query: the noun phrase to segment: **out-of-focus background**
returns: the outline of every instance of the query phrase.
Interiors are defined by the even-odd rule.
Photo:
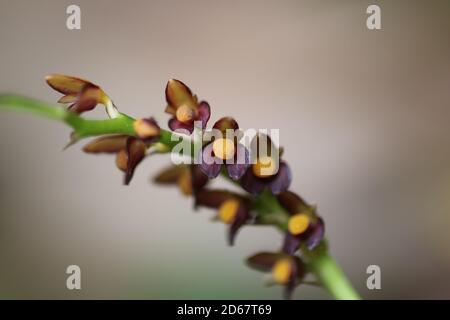
[[[168,78],[180,78],[212,106],[212,122],[224,115],[234,116],[243,128],[280,128],[286,158],[295,174],[292,189],[317,205],[325,219],[332,252],[364,298],[450,298],[450,1],[196,1],[105,1],[75,1],[81,8],[82,30],[73,31],[66,29],[66,7],[74,1],[0,0],[0,91],[18,93],[53,102],[60,96],[44,84],[44,75],[55,72],[81,76],[101,85],[122,111],[137,117],[154,115],[164,127],[168,118],[165,112],[164,88]],[[264,288],[262,274],[248,269],[242,260],[259,250],[277,250],[282,236],[270,228],[246,228],[239,234],[234,248],[226,246],[223,225],[211,222],[212,211],[192,212],[190,199],[182,197],[177,189],[151,185],[149,178],[170,162],[167,157],[157,156],[146,160],[138,169],[130,187],[122,186],[122,175],[115,167],[113,157],[85,155],[80,149],[83,142],[63,152],[70,130],[61,124],[25,114],[0,113],[0,298],[281,298],[280,287]],[[65,268],[72,263],[82,267],[82,291],[67,291]],[[382,267],[382,290],[369,291],[366,287],[366,268],[373,263]],[[382,31],[369,31],[366,27],[367,5],[379,4],[382,11]],[[305,286],[297,289],[294,298],[329,298],[325,290]],[[105,117],[101,107],[90,116]]]

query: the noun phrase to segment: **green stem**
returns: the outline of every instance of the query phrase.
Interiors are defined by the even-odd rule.
[[[91,119],[86,119],[75,113],[69,111],[65,108],[58,105],[53,105],[25,97],[16,95],[0,95],[0,108],[18,111],[25,111],[54,120],[57,120],[65,123],[74,129],[75,134],[77,139],[108,134],[122,134],[134,136],[136,134],[133,127],[134,119],[126,114],[120,113],[116,118],[99,120]],[[178,141],[171,141],[172,133],[166,130],[161,130],[160,142],[164,144],[172,147],[178,143]]]
[[[262,223],[270,224],[275,225],[284,233],[288,230],[288,224],[289,216],[281,205],[277,199],[272,193],[265,189],[259,196],[255,198],[253,203],[253,207],[258,213]]]
[[[315,275],[322,285],[335,299],[344,300],[359,300],[360,297],[349,281],[336,261],[329,255],[328,250],[321,250],[320,246],[316,253],[312,255],[308,263],[308,267],[311,272],[315,274]]]
[[[24,111],[49,118],[55,120],[65,121],[64,120],[67,114],[67,111],[59,105],[50,105],[47,103],[21,96],[15,95],[0,95],[0,107],[6,109],[17,111]]]
[[[76,136],[76,138],[81,138],[106,134],[119,134],[136,135],[133,126],[134,119],[124,114],[119,114],[116,118],[112,119],[98,120],[81,118],[78,114],[71,112],[64,108],[58,105],[52,105],[32,99],[15,95],[0,95],[0,107],[6,109],[24,111],[28,112],[48,118],[64,122],[73,128]]]
[[[330,255],[325,241],[323,241],[314,251],[310,251],[306,248],[303,248],[303,252],[308,259],[307,268],[313,273],[323,286],[335,299],[344,300],[356,300],[360,299],[358,294],[337,263]],[[276,225],[281,231],[286,232],[289,217],[284,208],[279,203],[276,197],[271,192],[263,192],[260,196],[255,199],[253,208],[258,211],[263,222]]]
[[[72,139],[76,140],[87,137],[109,134],[123,134],[135,136],[135,132],[133,126],[134,119],[122,113],[113,119],[99,120],[86,119],[58,105],[51,105],[32,99],[21,96],[13,95],[0,95],[0,108],[25,111],[56,120],[64,122],[73,128],[74,132]],[[307,267],[318,279],[321,283],[330,293],[335,299],[359,299],[358,295],[349,282],[342,270],[328,253],[327,249],[323,245],[312,252],[305,252],[306,257],[309,258]],[[276,225],[281,231],[286,232],[289,217],[274,195],[269,192],[264,192],[259,197],[255,197],[253,202],[254,208],[258,213],[263,223]],[[172,140],[173,133],[169,131],[161,129],[159,142],[165,145],[171,150],[180,142]]]

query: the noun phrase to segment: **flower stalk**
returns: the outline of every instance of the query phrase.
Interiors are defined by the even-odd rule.
[[[312,255],[307,265],[307,267],[317,278],[321,284],[329,293],[332,296],[336,299],[343,300],[359,300],[360,297],[347,278],[338,264],[329,254],[328,250],[318,247],[315,254]]]
[[[78,113],[70,111],[58,105],[53,105],[18,95],[0,95],[0,109],[7,109],[28,112],[67,124],[74,130],[71,139],[73,143],[83,138],[114,134],[115,135],[126,135],[132,137],[138,136],[133,126],[135,119],[123,113],[119,113],[113,118],[102,120],[87,119],[82,117]],[[330,256],[324,239],[314,250],[303,249],[305,264],[305,268],[316,276],[323,287],[328,290],[329,294],[336,299],[359,299],[358,294],[334,259]],[[287,233],[290,214],[280,203],[276,195],[266,189],[252,198],[251,205],[260,223],[275,225],[282,233]],[[161,128],[158,138],[151,144],[164,146],[170,152],[179,142],[172,139],[175,133]],[[232,181],[223,170],[222,174]],[[208,114],[204,119],[210,118]],[[203,115],[200,111],[199,117]]]

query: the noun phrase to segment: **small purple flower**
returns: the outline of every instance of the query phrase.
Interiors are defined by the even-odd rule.
[[[274,252],[262,252],[252,256],[247,259],[247,265],[254,269],[264,272],[270,272],[271,282],[285,286],[284,287],[284,299],[290,299],[293,291],[302,281],[306,273],[304,263],[299,257],[280,252],[272,253]]]
[[[290,215],[288,223],[288,231],[286,234],[283,245],[283,251],[289,254],[293,254],[304,244],[308,250],[314,250],[324,238],[325,226],[322,218],[317,215],[315,207],[307,204],[301,197],[294,193],[289,191],[278,194],[278,201],[287,211]]]
[[[198,102],[197,98],[185,84],[178,80],[172,79],[168,81],[165,91],[166,99],[168,104],[164,112],[171,114],[173,117],[169,120],[168,125],[171,130],[175,131],[179,129],[187,130],[191,134],[194,129],[194,124],[197,120],[201,122],[201,129],[205,129],[210,116],[210,107],[208,103],[204,101]]]
[[[108,135],[95,139],[84,146],[83,151],[87,153],[99,154],[102,153],[109,153],[116,154],[116,165],[121,171],[125,172],[124,184],[128,185],[133,177],[135,169],[139,163],[143,160],[146,155],[147,149],[159,138],[160,132],[160,128],[157,123],[153,118],[144,118],[136,120],[133,124],[137,137],[124,135]]]
[[[46,76],[46,83],[55,90],[65,95],[58,100],[58,103],[69,104],[68,110],[80,114],[92,110],[99,104],[103,104],[106,108],[107,112],[110,117],[114,118],[118,116],[118,111],[114,104],[107,94],[103,91],[101,87],[85,79],[59,74],[51,74]]]
[[[225,117],[220,119],[214,124],[213,128],[217,130],[221,133],[221,137],[214,137],[213,141],[203,146],[201,156],[201,162],[200,167],[210,179],[215,178],[219,175],[223,164],[226,168],[227,172],[231,179],[236,180],[240,179],[247,169],[250,163],[248,150],[241,144],[237,142],[238,140],[239,127],[237,122],[231,117]],[[230,138],[230,132],[233,133]]]
[[[132,136],[120,135],[113,136],[106,136],[96,139],[84,146],[83,150],[87,153],[92,153],[96,154],[101,153],[116,153],[116,166],[125,173],[124,184],[128,185],[133,176],[135,169],[145,156],[146,150],[147,148],[145,143],[141,140]]]
[[[241,186],[250,193],[255,195],[260,193],[267,188],[274,194],[278,194],[283,191],[287,190],[292,180],[291,170],[286,162],[280,160],[280,151],[272,142],[268,136],[260,134],[254,138],[251,144],[251,153],[254,160],[241,179]]]
[[[196,206],[201,206],[218,209],[216,218],[229,226],[228,233],[228,244],[233,246],[236,235],[242,226],[250,222],[252,218],[249,207],[248,199],[245,198],[237,194],[231,192],[219,190],[211,190],[203,189],[198,192],[196,196]]]
[[[154,178],[154,182],[158,184],[169,185],[177,185],[181,191],[185,195],[192,195],[196,196],[197,192],[201,189],[207,184],[209,180],[207,176],[203,173],[197,165],[191,165],[182,164],[178,165],[173,165],[163,170]]]

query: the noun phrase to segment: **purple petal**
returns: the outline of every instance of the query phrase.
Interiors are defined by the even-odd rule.
[[[280,193],[277,197],[278,200],[281,205],[292,215],[301,212],[307,212],[311,211],[311,207],[298,195],[293,192],[289,191],[285,191]]]
[[[230,246],[234,246],[234,240],[239,229],[244,225],[249,218],[249,214],[247,209],[245,205],[241,204],[240,204],[234,220],[232,224],[230,225],[228,235],[228,242]]]
[[[145,156],[146,147],[145,143],[141,140],[130,136],[127,140],[126,150],[127,156],[127,168],[124,181],[124,185],[128,185],[132,178],[136,167],[143,159]]]
[[[306,244],[309,250],[314,250],[324,237],[325,231],[325,226],[323,221],[322,218],[318,218],[318,220],[312,230],[306,241]]]
[[[254,255],[250,257],[246,260],[247,265],[254,269],[265,272],[270,271],[276,262],[280,259],[287,256],[284,253],[262,252]]]
[[[291,300],[293,292],[297,284],[297,280],[294,273],[295,271],[296,270],[292,270],[292,273],[287,284],[284,287],[283,294],[283,298],[286,300]],[[294,264],[293,262],[291,268],[295,269]]]
[[[262,179],[255,176],[252,171],[251,167],[249,167],[243,176],[241,180],[241,186],[248,192],[254,195],[258,194],[262,192],[266,186],[267,182]]]
[[[95,108],[97,104],[97,100],[92,98],[88,98],[90,99],[81,99],[76,102],[68,107],[68,110],[80,114],[84,112],[89,111]]]
[[[282,250],[287,253],[287,254],[292,255],[297,251],[301,243],[301,241],[300,237],[297,237],[288,232],[287,232],[285,236],[283,245]]]
[[[236,156],[235,156],[232,164],[227,164],[226,166],[228,174],[233,180],[237,180],[241,178],[244,174],[249,166],[250,161],[249,158],[249,153],[247,149],[242,145],[237,143],[237,147]]]
[[[185,131],[188,131],[190,135],[193,131],[193,124],[186,124],[180,121],[175,118],[171,118],[168,123],[169,128],[173,131],[177,131],[184,134],[188,133]]]
[[[291,264],[291,274],[289,278],[289,280],[284,289],[284,299],[289,300],[291,299],[293,291],[303,278],[305,273],[305,269],[304,265],[302,261],[299,257],[292,257]]]
[[[205,129],[208,121],[210,117],[210,107],[208,103],[204,101],[202,101],[199,105],[197,110],[198,112],[198,121],[199,119],[202,123],[202,129]]]
[[[208,183],[209,179],[197,165],[192,165],[191,168],[191,178],[193,193],[194,195]]]
[[[289,186],[292,180],[292,176],[291,171],[289,167],[286,163],[282,162],[281,161],[279,170],[275,176],[271,179],[269,186],[273,194],[278,194],[281,192],[286,190]]]
[[[230,192],[221,190],[212,190],[202,189],[197,193],[196,198],[196,204],[202,206],[212,208],[219,208],[223,202],[229,199],[235,197],[233,196],[235,195]]]
[[[235,119],[231,117],[224,117],[215,122],[214,126],[213,124],[213,128],[219,130],[223,133],[224,133],[228,130],[235,130],[239,129],[239,126]]]
[[[210,179],[216,178],[220,173],[222,164],[215,160],[219,160],[214,156],[213,151],[213,145],[214,144],[210,143],[203,148],[201,161],[200,168]]]

